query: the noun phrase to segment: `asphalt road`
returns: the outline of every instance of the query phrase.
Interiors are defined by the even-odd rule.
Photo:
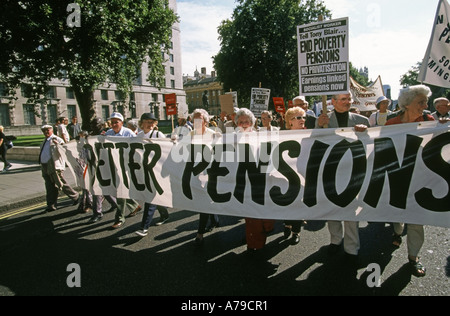
[[[377,223],[360,223],[361,250],[357,264],[352,269],[342,251],[334,256],[328,255],[329,234],[325,222],[310,222],[302,228],[300,244],[293,246],[282,238],[282,222],[277,222],[275,230],[268,238],[265,249],[256,255],[250,255],[246,252],[244,219],[221,216],[221,226],[205,236],[203,247],[196,247],[194,243],[198,222],[198,213],[182,210],[170,210],[170,220],[162,226],[152,226],[147,237],[141,238],[133,233],[139,228],[142,212],[130,219],[118,230],[110,230],[114,220],[114,213],[107,213],[99,223],[87,224],[90,214],[78,214],[75,207],[65,200],[62,208],[53,213],[43,213],[43,206],[32,207],[26,212],[0,219],[0,295],[34,296],[38,295],[63,296],[109,296],[113,295],[126,296],[144,295],[151,296],[204,297],[230,296],[234,297],[249,296],[258,298],[280,296],[290,296],[293,304],[299,304],[292,296],[386,295],[391,296],[448,296],[450,292],[450,258],[449,245],[450,233],[448,229],[426,226],[426,240],[421,252],[421,260],[427,268],[427,276],[423,278],[412,277],[407,266],[406,239],[398,250],[390,246],[392,229],[389,224]],[[374,280],[377,270],[365,271],[370,263],[376,263],[381,270],[380,287],[369,287],[366,282]],[[168,308],[181,309],[180,302]],[[155,221],[160,216],[156,212]]]

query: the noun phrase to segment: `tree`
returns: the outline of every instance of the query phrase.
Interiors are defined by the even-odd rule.
[[[216,71],[225,91],[232,89],[238,92],[239,104],[250,104],[250,92],[252,87],[258,87],[260,82],[263,88],[270,88],[272,96],[297,96],[299,84],[297,48],[297,26],[307,24],[318,20],[320,14],[330,19],[330,12],[320,0],[239,0],[231,20],[222,21],[218,29],[221,48],[218,54],[213,57]]]
[[[52,79],[68,78],[73,88],[83,122],[83,128],[88,129],[89,123],[94,114],[93,103],[93,93],[102,83],[115,83],[122,94],[128,96],[132,88],[133,81],[137,78],[140,67],[145,60],[149,63],[149,81],[161,84],[164,73],[162,50],[170,48],[171,28],[178,18],[169,7],[168,0],[45,0],[2,0],[0,5],[0,82],[6,83],[11,93],[22,82],[32,83],[34,99],[40,99],[45,93],[48,82]]]

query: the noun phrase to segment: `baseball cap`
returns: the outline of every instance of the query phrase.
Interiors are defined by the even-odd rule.
[[[121,113],[115,112],[113,112],[110,117],[109,119],[111,120],[112,119],[118,119],[122,121],[123,123],[124,119]]]

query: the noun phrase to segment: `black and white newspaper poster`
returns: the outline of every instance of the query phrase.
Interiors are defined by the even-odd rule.
[[[327,95],[331,95],[349,92],[349,21],[347,17],[339,19],[323,21],[302,26],[298,26],[298,43],[299,63],[300,85],[300,94],[304,96]]]

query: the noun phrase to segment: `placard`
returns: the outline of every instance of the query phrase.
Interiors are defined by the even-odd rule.
[[[306,96],[343,94],[348,92],[350,87],[349,80],[349,27],[348,18],[341,18],[343,19],[329,20],[297,27],[299,62],[300,86],[300,95]]]
[[[260,88],[252,88],[251,93],[251,100],[250,109],[256,117],[260,117],[262,112],[266,110],[268,110],[270,97],[271,90],[270,89]]]

